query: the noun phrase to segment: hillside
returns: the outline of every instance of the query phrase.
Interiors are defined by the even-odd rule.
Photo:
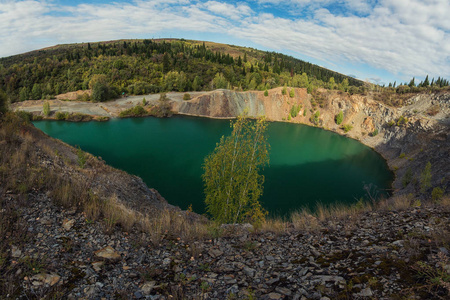
[[[33,99],[49,99],[59,94],[92,88],[99,80],[102,84],[94,93],[92,98],[98,102],[123,94],[142,94],[172,91],[201,91],[219,88],[225,88],[243,90],[263,90],[285,85],[301,87],[313,89],[319,87],[331,86],[346,89],[350,86],[362,86],[361,81],[289,56],[273,52],[265,52],[254,49],[207,42],[180,40],[123,40],[95,43],[61,45],[0,59],[0,89],[6,91],[12,102]]]

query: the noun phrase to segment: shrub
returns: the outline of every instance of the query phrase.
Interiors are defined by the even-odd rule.
[[[413,177],[413,173],[411,168],[408,168],[402,179],[402,183],[403,187],[405,187],[411,182]]]
[[[295,90],[294,89],[290,89],[289,96],[292,98],[294,98],[295,94]]]
[[[16,115],[20,118],[26,123],[30,123],[33,119],[33,114],[29,112],[23,111],[15,111]]]
[[[439,105],[434,105],[427,110],[427,114],[431,116],[434,116],[439,113],[440,109]]]
[[[349,132],[353,127],[353,126],[349,124],[346,124],[342,126],[343,129],[345,133]]]
[[[141,105],[138,105],[129,109],[123,110],[125,111],[120,112],[119,117],[123,118],[126,117],[144,116],[147,112]]]
[[[391,127],[395,125],[395,121],[393,120],[392,120],[387,123],[389,127],[390,126]]]
[[[77,159],[78,165],[82,168],[84,168],[87,160],[87,156],[85,152],[80,149],[82,148],[78,147],[77,152]]]
[[[421,172],[420,183],[420,189],[421,193],[424,193],[427,189],[431,187],[431,164],[432,163],[428,162],[425,167],[422,173]]]
[[[191,97],[189,93],[185,93],[183,97],[183,100],[187,100],[186,101],[191,99]]]
[[[437,200],[441,199],[444,193],[444,190],[443,189],[439,187],[435,187],[432,191],[432,199],[433,201],[437,201]]]
[[[264,96],[266,96],[267,98],[268,94],[268,90],[266,89],[264,92]]]
[[[305,110],[304,108],[303,115],[304,116],[306,116],[307,112],[306,108]]]
[[[337,125],[340,125],[343,121],[343,113],[341,110],[335,117],[335,121]]]
[[[142,101],[142,105],[145,106],[146,106],[148,102],[147,101],[145,98],[145,96]]]
[[[318,125],[320,120],[320,113],[321,112],[317,111],[310,117],[310,120],[313,124]]]
[[[286,95],[287,93],[287,89],[286,85],[285,85],[282,90],[282,95]]]
[[[372,133],[372,137],[376,137],[374,136],[378,135],[379,132],[378,129],[375,129]]]
[[[302,107],[302,105],[300,104],[296,105],[294,105],[291,107],[290,114],[291,117],[294,118],[298,115]]]
[[[405,158],[406,156],[406,154],[402,152],[399,156],[399,158]]]
[[[66,113],[58,111],[55,116],[57,120],[65,120],[67,118],[68,114],[66,111]]]
[[[407,124],[408,122],[409,121],[407,117],[402,116],[401,115],[397,121],[397,126],[402,126]]]

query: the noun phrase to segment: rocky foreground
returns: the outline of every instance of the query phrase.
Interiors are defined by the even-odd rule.
[[[185,241],[176,236],[167,235],[161,240],[154,240],[152,236],[133,229],[127,232],[117,228],[106,228],[106,223],[89,220],[84,213],[59,208],[44,194],[30,193],[26,205],[16,214],[20,221],[14,229],[4,233],[8,236],[21,235],[25,243],[8,246],[6,259],[0,261],[3,266],[2,282],[7,289],[1,292],[0,298],[123,299],[393,299],[448,299],[450,287],[442,280],[450,276],[450,205],[422,207],[417,202],[409,207],[406,200],[388,203],[382,209],[320,220],[312,218],[304,224],[287,223],[276,232],[256,231],[244,226],[212,229],[208,238],[195,241]],[[15,195],[7,195],[5,204],[19,201]]]

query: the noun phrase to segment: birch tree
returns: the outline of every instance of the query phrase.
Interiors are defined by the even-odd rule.
[[[264,176],[258,173],[269,162],[267,137],[266,135],[267,123],[264,117],[254,121],[245,116],[239,116],[232,126],[233,130],[230,136],[221,138],[214,151],[205,158],[203,179],[205,186],[205,201],[208,213],[219,223],[236,223],[249,222],[255,224],[261,223],[267,214],[266,210],[261,206],[259,199],[263,191]]]

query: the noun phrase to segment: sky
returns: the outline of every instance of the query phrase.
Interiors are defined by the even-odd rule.
[[[180,38],[202,40],[250,47],[263,50],[280,52],[360,79],[382,84],[408,82],[413,77],[422,81],[426,76],[450,78],[450,0],[286,0],[212,1],[188,0],[153,0],[117,1],[99,0],[88,1],[48,0],[0,0],[0,58],[60,44],[103,41],[121,39],[162,38]]]

